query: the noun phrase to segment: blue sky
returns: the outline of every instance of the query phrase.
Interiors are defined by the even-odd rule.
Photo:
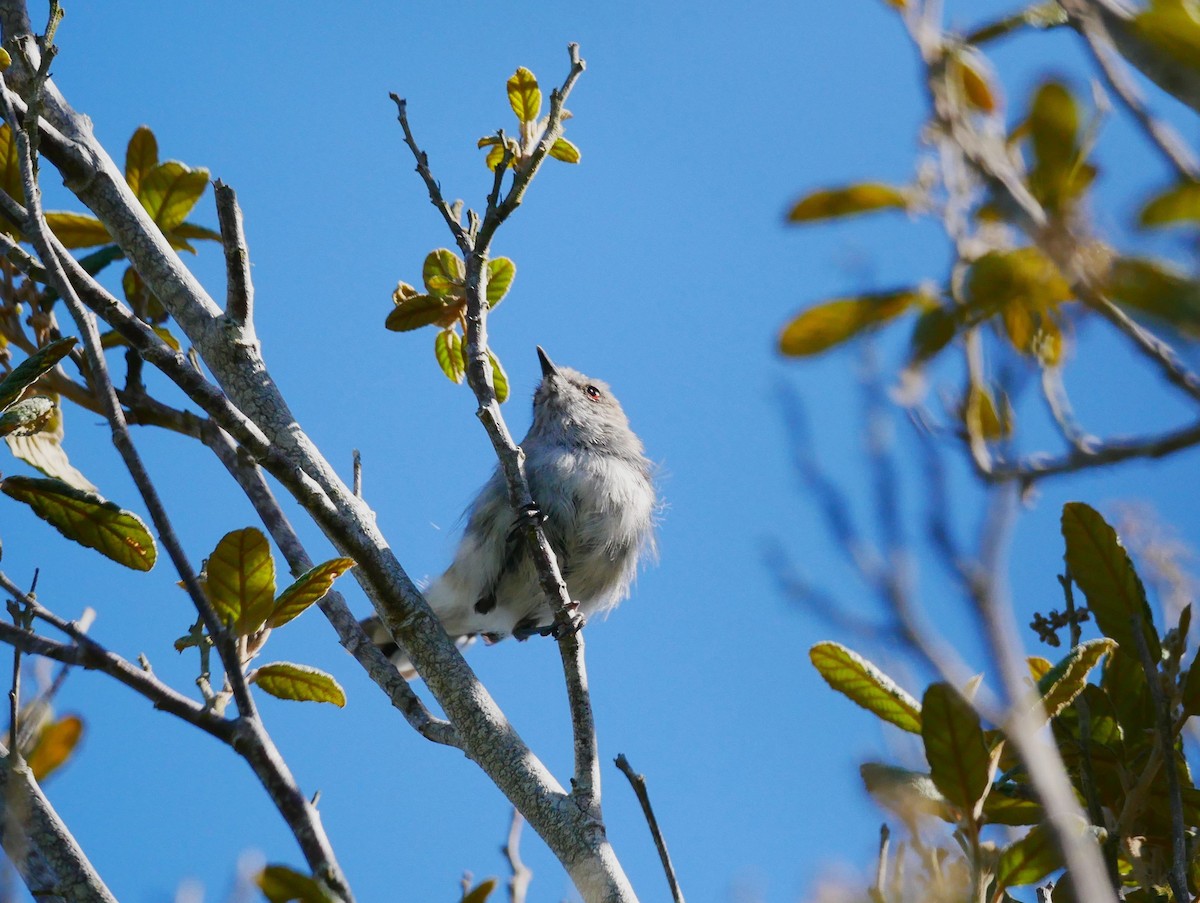
[[[567,74],[566,43],[577,40],[589,67],[571,99],[567,135],[583,152],[579,167],[549,163],[495,248],[518,263],[514,288],[490,328],[515,390],[505,416],[521,436],[538,370],[534,349],[610,382],[662,473],[661,563],[644,571],[629,602],[586,634],[603,760],[622,752],[645,774],[685,892],[692,901],[797,900],[832,870],[868,866],[881,816],[859,787],[858,761],[913,752],[824,685],[808,663],[807,647],[826,637],[856,643],[781,598],[762,552],[778,540],[808,576],[850,606],[870,607],[791,472],[775,392],[783,382],[804,398],[821,456],[862,516],[871,500],[859,435],[861,404],[849,356],[785,363],[773,353],[775,331],[804,304],[849,290],[907,284],[944,272],[947,252],[935,227],[896,216],[827,228],[786,228],[788,203],[810,188],[868,178],[910,179],[924,99],[906,36],[883,2],[850,3],[524,4],[68,3],[53,75],[119,162],[136,126],[151,125],[163,156],[206,168],[238,190],[254,265],[258,331],[268,363],[303,426],[347,477],[353,448],[364,454],[364,491],[400,560],[415,578],[438,574],[452,554],[461,512],[494,463],[470,395],[436,370],[430,331],[398,335],[382,329],[396,280],[417,281],[426,252],[451,243],[404,149],[389,90],[408,97],[411,122],[447,195],[479,206],[491,182],[474,139],[511,123],[503,82],[521,64],[550,86]],[[423,742],[388,706],[313,611],[272,637],[266,654],[331,670],[350,696],[346,709],[264,700],[266,721],[307,793],[320,790],[324,822],[360,900],[454,900],[461,871],[500,875],[509,805],[474,766],[452,751]],[[303,859],[246,768],[228,751],[101,676],[78,673],[67,682],[59,708],[84,714],[89,730],[80,755],[49,785],[50,796],[120,900],[168,901],[184,878],[203,883],[208,900],[223,900],[246,851],[295,866]],[[97,637],[131,658],[144,651],[160,675],[187,690],[196,664],[170,647],[194,617],[166,566],[138,576],[67,544],[11,502],[0,513],[5,572],[22,583],[40,566],[39,598],[64,616],[94,605]],[[1049,483],[1021,517],[1012,557],[1013,600],[1021,616],[1058,605],[1061,503],[1146,499],[1184,539],[1197,540],[1194,453],[1164,462]],[[538,640],[470,651],[471,661],[534,751],[564,780],[572,749],[556,649]],[[1085,424],[1100,434],[1177,424],[1187,411],[1098,326],[1084,331],[1067,376]],[[137,435],[194,562],[255,517],[216,462],[186,439],[146,431]],[[1118,115],[1102,133],[1099,228],[1122,238],[1139,195],[1167,175]],[[664,899],[667,889],[634,797],[616,769],[606,765],[604,802],[611,840],[643,900]],[[1087,96],[1081,53],[1069,33],[1015,39],[996,50],[1013,108],[1046,73],[1066,73]],[[67,447],[74,461],[112,500],[142,510],[97,417],[67,411]],[[935,575],[921,584],[932,617],[975,667],[986,668],[958,595]],[[523,854],[535,872],[531,901],[567,899],[570,884],[540,842],[527,832]],[[904,505],[918,512],[923,494],[913,444],[900,432]],[[214,297],[224,298],[222,256],[213,245],[189,261]],[[979,498],[968,478],[954,473],[954,507],[964,533],[973,527]],[[925,676],[906,672],[885,647],[866,650],[920,691]],[[1000,12],[1008,3],[951,4],[951,20]],[[302,528],[314,559],[333,555],[315,529]],[[901,334],[880,343],[888,366],[901,359]],[[215,228],[210,193],[191,218]],[[344,579],[351,606],[366,615],[370,604]],[[48,186],[51,207],[69,204]]]

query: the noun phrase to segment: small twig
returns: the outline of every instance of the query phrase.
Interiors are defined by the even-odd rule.
[[[875,882],[869,893],[872,903],[886,903],[886,893],[885,889],[887,881],[889,847],[890,843],[890,830],[885,822],[880,828],[880,841],[877,861]]]
[[[663,837],[651,805],[644,776],[635,772],[623,753],[616,756],[615,763],[628,780],[638,799],[651,832],[663,866],[675,903],[684,903],[684,899]]]
[[[362,459],[359,449],[353,449],[352,456],[352,466],[353,472],[352,487],[352,491],[355,497],[361,499],[362,497]]]
[[[416,170],[426,185],[432,204],[441,214],[460,248],[466,253],[469,247],[468,237],[453,209],[445,200],[441,192],[440,187],[430,171],[428,163],[428,155],[418,147],[407,117],[407,101],[393,92],[388,95],[397,106],[398,120],[402,127],[405,142],[416,160]]]
[[[511,873],[507,886],[510,903],[525,903],[527,891],[533,875],[532,870],[525,865],[520,856],[520,838],[524,819],[518,810],[514,807],[506,842],[501,851],[510,865]]]
[[[249,254],[244,232],[243,216],[234,190],[219,179],[213,184],[219,224],[225,255],[227,279],[227,295],[226,314],[243,328],[252,328],[254,294],[250,270]]]

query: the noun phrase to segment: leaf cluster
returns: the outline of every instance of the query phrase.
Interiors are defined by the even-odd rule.
[[[1171,790],[1165,763],[1169,757],[1179,777],[1190,893],[1200,888],[1200,848],[1191,841],[1200,834],[1200,790],[1193,785],[1182,742],[1182,731],[1200,710],[1200,662],[1187,649],[1190,606],[1172,631],[1160,637],[1137,571],[1113,528],[1092,507],[1074,501],[1063,506],[1062,525],[1068,574],[1084,595],[1101,637],[1079,642],[1057,664],[1036,656],[1029,658],[1029,709],[1049,730],[1090,823],[1078,827],[1099,839],[1113,878],[1128,900],[1161,900],[1172,858]],[[908,825],[921,870],[919,878],[909,877],[931,899],[1008,900],[1008,889],[1041,882],[1064,866],[1025,768],[1000,725],[986,725],[971,703],[977,680],[964,688],[941,682],[930,685],[919,701],[872,663],[840,644],[822,641],[810,649],[812,664],[832,687],[884,721],[921,738],[928,770],[913,770],[885,763],[863,764],[862,779],[873,797]],[[920,825],[933,818],[948,824],[954,842],[933,855],[922,849]],[[1068,874],[1056,883],[1052,900],[1074,900]],[[899,882],[883,895],[887,901],[907,899]],[[1170,725],[1170,744],[1163,746],[1159,717]],[[1154,669],[1147,674],[1142,652]],[[1091,680],[1103,660],[1099,680]]]

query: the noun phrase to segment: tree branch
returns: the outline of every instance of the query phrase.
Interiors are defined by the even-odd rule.
[[[615,763],[628,780],[636,795],[653,837],[675,903],[684,903],[684,899],[662,834],[651,805],[644,775],[636,773],[623,753],[616,756]]]

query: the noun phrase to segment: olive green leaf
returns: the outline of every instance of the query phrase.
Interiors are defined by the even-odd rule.
[[[785,326],[780,335],[779,346],[781,353],[790,356],[809,356],[825,351],[869,329],[884,324],[915,305],[928,301],[928,295],[916,289],[904,289],[837,299],[821,303],[804,311]]]
[[[147,212],[164,233],[169,233],[182,224],[208,186],[209,176],[207,169],[193,169],[178,161],[167,161],[153,168],[142,177],[138,197]]]
[[[42,403],[49,402],[51,406],[44,420],[38,424],[36,431],[19,430],[4,437],[4,441],[13,455],[40,471],[44,476],[60,480],[77,489],[95,493],[99,491],[80,471],[71,464],[63,445],[65,435],[64,424],[64,410],[58,403],[58,394],[48,392],[46,396],[36,396]],[[19,402],[9,409],[4,417],[26,403]]]
[[[1091,506],[1078,502],[1064,504],[1061,519],[1061,527],[1066,545],[1065,559],[1073,579],[1087,597],[1089,608],[1100,630],[1115,641],[1136,661],[1138,654],[1133,626],[1135,622],[1141,629],[1152,659],[1158,660],[1160,646],[1142,584],[1127,553],[1113,528]]]
[[[995,112],[999,105],[996,96],[993,78],[983,57],[977,51],[965,49],[952,55],[948,60],[947,73],[961,96],[970,107],[980,112],[989,113]]]
[[[67,337],[49,343],[36,351],[0,381],[0,412],[10,405],[39,377],[51,369],[70,352],[77,342],[76,337]]]
[[[453,307],[443,298],[425,294],[419,294],[407,298],[392,309],[385,320],[385,328],[398,332],[409,331],[438,322]]]
[[[114,240],[102,223],[97,219],[88,215],[62,211],[51,211],[44,214],[47,224],[66,249],[76,249],[111,244]]]
[[[1143,207],[1138,216],[1138,225],[1147,228],[1200,223],[1200,183],[1188,181],[1176,184],[1150,199]]]
[[[810,661],[829,685],[878,717],[912,733],[920,733],[922,716],[920,704],[873,664],[842,645],[831,641],[816,643],[810,650]]]
[[[276,628],[292,620],[313,604],[319,601],[329,592],[335,579],[355,565],[354,559],[342,557],[324,562],[313,567],[299,577],[279,595],[265,624],[267,628]]]
[[[207,560],[205,592],[223,623],[232,623],[238,635],[246,636],[259,630],[272,612],[276,585],[274,560],[267,539],[260,530],[250,527],[226,533]]]
[[[336,898],[330,893],[314,878],[282,865],[268,865],[255,878],[256,883],[270,903],[335,903]]]
[[[488,261],[488,272],[486,298],[491,309],[496,308],[508,292],[515,276],[515,264],[511,259],[502,257],[493,259]]]
[[[1052,212],[1062,211],[1088,188],[1097,171],[1083,159],[1083,152],[1078,142],[1080,115],[1077,101],[1066,86],[1056,81],[1047,81],[1036,90],[1027,124],[1033,150],[1034,162],[1029,175],[1030,188],[1034,195]]]
[[[1113,261],[1105,281],[1106,292],[1114,301],[1150,315],[1191,337],[1200,336],[1200,285],[1183,271],[1168,262],[1145,258],[1121,257]]]
[[[35,514],[55,527],[62,535],[87,547],[92,548],[114,561],[135,570],[149,571],[156,561],[156,545],[142,521],[135,515],[104,499],[95,493],[77,489],[57,479],[10,476],[0,481],[0,491],[9,496],[30,506]]]
[[[921,707],[921,731],[933,781],[948,801],[966,812],[977,813],[990,787],[993,759],[989,752],[977,713],[954,687],[945,683],[934,683],[926,690]]]
[[[10,434],[20,432],[26,434],[37,432],[48,422],[56,409],[56,403],[46,396],[31,396],[8,407],[0,417],[0,437],[6,437]]]
[[[522,123],[535,121],[540,112],[542,98],[539,86],[536,78],[530,70],[524,67],[519,67],[513,76],[507,80],[507,92],[509,101],[514,113]]]
[[[1038,681],[1038,690],[1041,695],[1041,705],[1048,718],[1053,718],[1065,709],[1086,686],[1089,673],[1105,655],[1110,654],[1117,646],[1115,641],[1107,637],[1088,641],[1076,646],[1060,661],[1045,673]]]
[[[817,190],[803,197],[793,205],[787,217],[789,222],[811,222],[844,217],[886,209],[907,209],[909,202],[909,194],[903,189],[881,183],[862,183],[837,188]]]
[[[971,266],[966,276],[965,293],[968,304],[980,314],[999,313],[1006,305],[1017,304],[1031,310],[1044,310],[1071,299],[1072,293],[1069,285],[1056,266],[1036,247],[1030,246],[1008,251],[994,251],[981,256]]]
[[[459,903],[484,903],[499,884],[495,878],[488,878],[463,895]]]
[[[125,168],[125,180],[135,196],[140,195],[143,178],[158,165],[158,148],[155,135],[148,126],[142,125],[134,133],[127,146]]]
[[[276,662],[259,667],[248,676],[248,680],[261,688],[264,692],[281,699],[305,701],[329,702],[341,708],[345,705],[346,699],[344,691],[335,679],[327,673],[310,666],[286,662]]]
[[[918,815],[934,815],[949,821],[955,820],[951,807],[928,774],[880,763],[867,762],[860,766],[860,775],[867,790],[876,801],[890,810],[909,820]]]
[[[996,873],[997,889],[1030,884],[1040,881],[1052,872],[1062,867],[1062,859],[1053,836],[1044,826],[1036,825],[1026,835],[1010,844],[1001,851]]]
[[[926,310],[916,319],[909,344],[909,367],[920,365],[933,357],[950,343],[954,338],[962,321],[957,308],[947,308],[936,306]]]

